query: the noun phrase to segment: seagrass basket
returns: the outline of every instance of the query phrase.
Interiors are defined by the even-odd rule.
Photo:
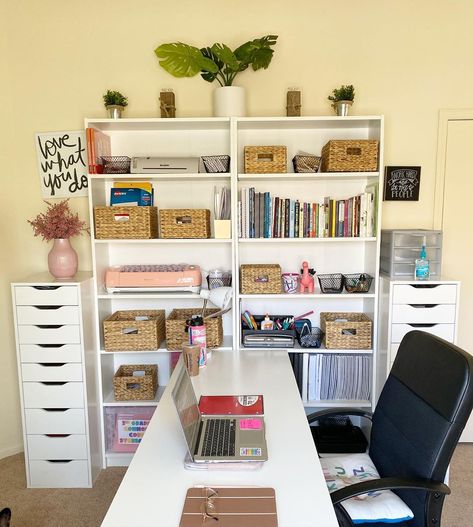
[[[320,312],[320,323],[322,331],[325,333],[325,347],[328,349],[370,349],[372,345],[372,322],[370,318],[363,313],[343,312]]]
[[[278,294],[282,292],[281,268],[279,264],[242,264],[240,267],[240,289],[242,294]]]
[[[95,235],[96,239],[149,239],[158,237],[158,224],[157,207],[145,206],[101,206],[94,208],[95,228]]]
[[[192,309],[173,309],[171,313],[166,320],[166,342],[168,350],[180,350],[183,342],[189,342],[189,335],[186,329],[186,320],[190,319],[193,315],[200,315],[202,311],[199,307]],[[223,328],[221,316],[203,321],[206,327],[206,336],[207,348],[213,348],[221,346],[223,342]],[[218,309],[206,309],[205,315],[209,315],[218,311]]]
[[[158,385],[158,378],[157,373],[158,369],[157,365],[151,365],[121,365],[116,372],[113,379],[114,393],[116,401],[143,400],[150,400],[154,399]],[[144,375],[136,376],[132,374],[135,372],[144,372]]]
[[[134,351],[157,350],[165,338],[165,310],[124,310],[122,311],[117,311],[103,321],[104,343],[105,351]]]
[[[244,167],[245,173],[265,174],[278,173],[287,173],[287,150],[286,146],[244,146]]]
[[[211,233],[210,228],[210,210],[206,209],[160,209],[159,214],[160,230],[162,238],[210,238]]]
[[[322,166],[321,168],[323,172],[363,172],[378,171],[379,140],[331,140],[322,148]]]

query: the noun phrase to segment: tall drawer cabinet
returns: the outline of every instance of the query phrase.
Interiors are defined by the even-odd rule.
[[[95,341],[92,306],[93,282],[91,273],[78,273],[74,279],[57,281],[45,272],[25,281],[12,284],[12,294],[21,403],[27,483],[28,487],[91,487],[102,465],[99,427],[100,417],[98,413]]]
[[[413,280],[399,280],[381,277],[380,282],[380,292],[379,311],[380,329],[378,335],[379,360],[384,361],[384,365],[379,370],[384,377],[377,385],[382,386],[391,368],[401,341],[405,334],[416,329],[428,332],[438,336],[452,343],[456,343],[460,285],[460,281],[440,280],[419,281]]]

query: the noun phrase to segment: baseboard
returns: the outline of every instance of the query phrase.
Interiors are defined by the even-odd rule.
[[[0,449],[0,459],[17,454],[21,452],[23,452],[23,445],[21,444],[16,446],[4,449]]]

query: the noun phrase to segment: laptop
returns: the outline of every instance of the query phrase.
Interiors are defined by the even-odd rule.
[[[172,391],[172,395],[183,431],[191,458],[196,463],[203,463],[264,461],[268,460],[265,432],[264,418],[260,416],[249,417],[232,415],[218,416],[213,415],[205,416],[201,414],[191,380],[185,367],[182,367]]]

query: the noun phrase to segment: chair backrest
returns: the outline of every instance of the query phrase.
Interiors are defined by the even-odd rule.
[[[425,478],[443,482],[454,450],[473,407],[473,357],[456,346],[432,335],[421,331],[412,331],[405,336],[401,343],[393,366],[380,396],[373,418],[370,447],[370,455],[382,477],[410,477]],[[424,527],[427,502],[427,493],[420,491],[397,491],[398,495],[409,505],[416,517],[408,524],[414,527]]]

